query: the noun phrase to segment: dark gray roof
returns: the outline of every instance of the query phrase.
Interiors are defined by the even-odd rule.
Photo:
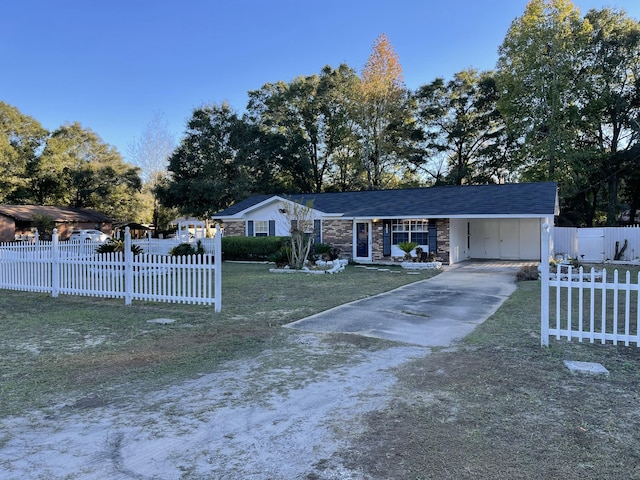
[[[491,215],[521,216],[528,215],[554,215],[556,206],[557,184],[553,181],[539,183],[523,183],[436,187],[313,194],[281,195],[280,196],[302,204],[312,201],[314,209],[327,213],[338,213],[348,217],[378,218],[409,217],[435,217]],[[213,218],[222,218],[239,214],[277,195],[261,195],[248,198],[214,215]]]
[[[0,205],[0,215],[7,216],[19,221],[31,221],[33,214],[47,215],[52,218],[57,222],[112,222],[110,217],[95,210],[79,208],[31,205]]]

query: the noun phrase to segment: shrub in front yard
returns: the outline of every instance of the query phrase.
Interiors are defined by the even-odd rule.
[[[321,243],[316,243],[318,244],[313,244],[312,248],[313,254],[316,259],[329,260],[333,261],[339,258],[340,253],[340,249],[329,244]]]
[[[524,266],[516,273],[516,278],[518,281],[522,281],[539,280],[539,271],[537,266]]]
[[[102,254],[103,253],[120,253],[124,252],[125,246],[125,241],[111,238],[104,243],[100,245],[96,248],[96,253]],[[134,255],[137,255],[143,253],[143,249],[138,245],[131,243],[131,250]]]
[[[224,260],[255,261],[268,261],[272,255],[278,255],[280,250],[289,243],[289,237],[268,236],[260,237],[250,237],[232,236],[232,237],[222,237],[222,251]]]
[[[201,241],[198,241],[195,249],[191,244],[187,243],[182,243],[173,248],[168,253],[173,256],[196,255],[200,255],[205,253]]]

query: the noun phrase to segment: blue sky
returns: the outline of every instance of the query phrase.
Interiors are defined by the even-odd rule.
[[[178,141],[195,107],[226,101],[240,113],[247,103],[247,92],[268,83],[318,73],[324,65],[347,64],[359,72],[367,61],[376,38],[384,31],[399,56],[407,87],[414,89],[438,77],[451,78],[454,73],[469,67],[485,70],[495,67],[498,49],[512,20],[522,15],[528,0],[325,0],[317,3],[300,0],[170,0],[3,0],[0,12],[0,99],[33,117],[50,130],[74,120],[93,130],[127,158],[128,146],[141,134],[157,112],[161,112]],[[631,17],[640,20],[640,0],[573,0],[584,15],[590,8],[613,6],[626,10]]]

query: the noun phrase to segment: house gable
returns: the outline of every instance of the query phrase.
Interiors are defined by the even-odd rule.
[[[290,219],[287,212],[292,211],[294,204],[291,200],[278,196],[272,196],[265,198],[257,197],[244,208],[234,212],[230,215],[225,216],[225,225],[231,227],[226,231],[231,231],[234,235],[243,234],[249,236],[253,236],[258,234],[258,227],[263,234],[268,227],[268,235],[283,236],[289,236],[291,227]],[[325,213],[312,208],[309,210],[309,217],[318,221],[325,216]]]

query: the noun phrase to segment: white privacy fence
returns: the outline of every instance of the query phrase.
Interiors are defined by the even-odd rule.
[[[171,250],[172,249],[181,243],[189,243],[193,246],[197,246],[199,242],[206,252],[214,252],[216,239],[212,238],[188,239],[185,242],[185,238],[178,237],[174,239],[156,239],[148,237],[141,239],[131,239],[132,244],[136,245],[142,248],[145,253],[149,254],[164,255],[168,255]]]
[[[134,300],[158,301],[214,305],[216,312],[221,310],[221,236],[217,230],[214,239],[206,243],[204,255],[173,256],[145,251],[135,256],[131,251],[131,239],[128,229],[125,234],[125,247],[123,253],[96,253],[97,242],[74,243],[60,242],[54,230],[53,241],[30,244],[0,244],[0,288],[27,291],[51,293],[54,298],[62,294],[117,298],[123,298],[128,306]]]
[[[640,227],[607,227],[591,228],[553,227],[553,252],[557,255],[567,255],[582,262],[593,263],[599,263],[616,260],[616,254],[619,254],[619,261],[636,261],[640,256]]]
[[[640,273],[634,278],[628,270],[621,280],[617,270],[608,273],[606,269],[599,270],[595,268],[585,271],[583,267],[577,268],[566,265],[559,265],[550,269],[548,262],[540,262],[541,282],[541,345],[548,346],[550,338],[595,342],[628,345],[633,342],[640,347],[640,286]],[[542,246],[549,245],[549,228],[543,228],[542,237]]]

